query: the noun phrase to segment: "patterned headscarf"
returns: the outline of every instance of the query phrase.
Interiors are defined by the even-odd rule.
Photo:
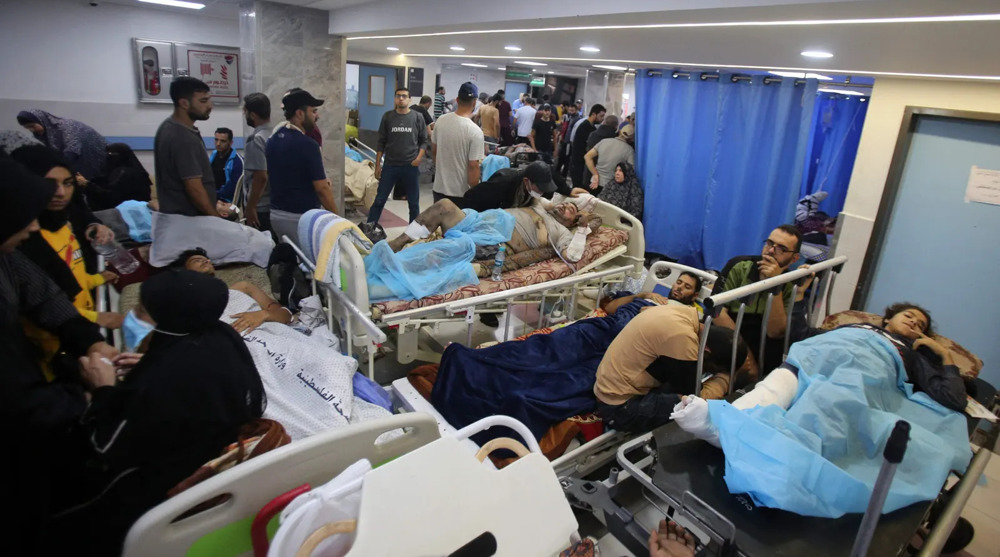
[[[38,109],[18,112],[17,119],[20,124],[31,123],[38,123],[45,129],[41,141],[57,151],[73,165],[73,169],[91,180],[102,173],[107,157],[107,143],[103,136],[91,127],[79,121],[58,117]]]

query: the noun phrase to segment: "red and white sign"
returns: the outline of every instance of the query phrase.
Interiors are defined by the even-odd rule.
[[[211,93],[213,97],[239,100],[239,56],[231,53],[193,50],[188,50],[188,65],[190,76],[205,82],[211,89]]]

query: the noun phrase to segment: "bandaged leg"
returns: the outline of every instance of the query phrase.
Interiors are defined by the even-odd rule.
[[[465,214],[453,201],[446,199],[442,199],[418,215],[416,219],[408,225],[403,234],[389,241],[388,243],[393,252],[398,252],[409,242],[427,237],[433,231],[440,227],[443,233],[447,231],[465,218]]]

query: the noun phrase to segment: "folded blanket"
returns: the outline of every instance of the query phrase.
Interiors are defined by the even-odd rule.
[[[887,513],[937,496],[951,470],[964,471],[971,458],[965,417],[940,405],[924,393],[913,393],[897,349],[879,335],[863,329],[843,328],[793,344],[786,362],[798,368],[798,393],[787,411],[773,405],[741,411],[722,401],[708,401],[711,422],[717,427],[726,462],[725,480],[731,493],[748,493],[757,504],[812,516],[836,518],[844,514],[865,511],[882,462],[884,446],[897,419],[911,424],[910,440],[904,458],[897,470],[882,512]]]

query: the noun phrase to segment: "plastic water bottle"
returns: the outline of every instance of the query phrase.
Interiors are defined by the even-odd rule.
[[[492,281],[500,281],[501,279],[503,265],[505,258],[505,246],[501,244],[498,251],[496,255],[493,269],[492,274]]]
[[[106,262],[114,267],[116,271],[119,275],[127,275],[136,271],[139,267],[139,262],[125,249],[113,238],[110,242],[102,244],[94,242],[92,246],[98,254],[104,257]]]

